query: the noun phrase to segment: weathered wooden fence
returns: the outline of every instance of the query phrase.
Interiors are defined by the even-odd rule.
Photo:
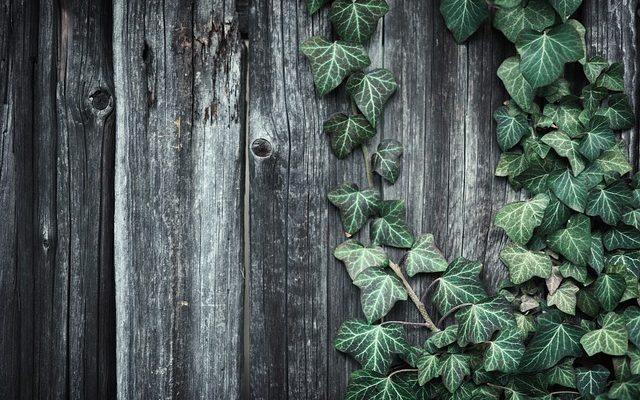
[[[358,295],[344,270],[331,256],[331,249],[342,240],[338,216],[325,199],[327,190],[344,181],[365,182],[359,154],[339,162],[331,155],[320,125],[331,112],[346,109],[340,94],[319,100],[313,92],[309,67],[297,49],[301,39],[331,32],[325,13],[309,18],[301,0],[274,1],[266,0],[112,0],[0,0],[0,360],[0,399],[235,399],[339,399],[355,363],[331,348],[336,330],[343,320],[360,315]],[[463,46],[455,46],[438,13],[438,0],[389,0],[391,9],[370,45],[374,65],[393,70],[401,86],[384,115],[380,136],[397,138],[405,143],[404,170],[397,185],[383,188],[384,195],[407,200],[410,223],[420,232],[432,232],[448,257],[462,255],[485,262],[487,277],[494,283],[504,274],[496,255],[505,240],[490,224],[497,207],[516,196],[503,180],[492,177],[499,152],[494,142],[492,113],[506,97],[494,72],[511,47],[488,26]],[[640,67],[638,56],[638,0],[586,0],[580,15],[588,29],[589,52],[624,61],[628,86],[638,111]],[[628,134],[633,165],[639,167],[638,129]],[[418,319],[411,308],[396,310],[401,318]],[[418,293],[429,281],[418,281]]]

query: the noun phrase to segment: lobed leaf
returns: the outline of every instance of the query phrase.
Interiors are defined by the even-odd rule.
[[[359,72],[354,73],[348,78],[346,89],[360,110],[374,128],[376,127],[378,119],[386,102],[396,90],[397,86],[395,79],[392,73],[385,69],[376,69],[367,73]]]
[[[375,30],[379,19],[383,17],[389,10],[389,7],[385,0],[337,0],[332,5],[329,17],[341,39],[352,43],[363,44],[367,42]]]

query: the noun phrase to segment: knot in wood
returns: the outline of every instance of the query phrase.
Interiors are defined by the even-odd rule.
[[[107,90],[101,89],[97,89],[90,95],[89,99],[91,103],[92,107],[100,111],[104,110],[110,105],[111,101],[111,96]]]
[[[272,146],[270,142],[266,139],[262,138],[258,138],[252,142],[251,146],[251,150],[253,154],[257,157],[265,158],[271,156],[272,152]]]

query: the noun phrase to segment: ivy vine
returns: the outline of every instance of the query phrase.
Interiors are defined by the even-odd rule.
[[[323,96],[345,83],[352,111],[329,116],[323,127],[335,156],[341,160],[360,148],[364,156],[369,188],[346,182],[329,192],[329,201],[339,209],[346,238],[333,252],[360,291],[364,319],[345,320],[337,334],[335,348],[353,357],[363,367],[351,375],[346,400],[441,399],[640,399],[640,175],[630,176],[632,169],[619,133],[633,126],[635,118],[624,89],[624,66],[599,57],[587,58],[584,25],[571,18],[583,0],[441,0],[440,12],[458,44],[465,41],[488,19],[517,50],[501,64],[497,72],[510,97],[494,114],[497,141],[502,153],[495,171],[517,190],[526,190],[531,199],[507,204],[498,211],[494,222],[511,241],[499,254],[510,275],[491,296],[481,279],[482,264],[460,257],[448,263],[430,234],[415,236],[405,220],[405,201],[384,199],[374,185],[374,172],[393,185],[401,172],[402,143],[383,139],[370,157],[367,142],[374,137],[382,110],[397,88],[393,73],[385,69],[369,69],[371,62],[365,47],[381,18],[390,10],[385,0],[335,0],[328,14],[339,40],[314,37],[301,43],[301,51],[309,58],[317,94]],[[412,301],[425,322],[415,323],[382,320],[397,302]],[[416,295],[408,280],[418,274],[436,275],[434,282],[423,296]],[[587,83],[577,95],[572,92],[584,79],[566,80],[564,70],[568,63],[580,63]],[[431,331],[422,346],[408,343],[404,326],[415,325]],[[387,257],[385,246],[407,249],[399,264]],[[368,245],[351,238],[370,222]],[[438,324],[428,313],[420,298],[427,298],[438,310]],[[331,1],[305,0],[311,15]]]

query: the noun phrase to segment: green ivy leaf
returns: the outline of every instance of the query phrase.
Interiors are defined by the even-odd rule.
[[[450,393],[454,393],[461,384],[464,379],[464,377],[469,375],[471,371],[468,361],[468,356],[461,354],[445,354],[441,360],[441,373],[444,385],[448,389]]]
[[[556,131],[545,134],[542,138],[543,142],[553,148],[558,155],[567,158],[571,166],[572,170],[574,176],[578,176],[586,167],[585,163],[579,152],[579,144],[564,133],[559,131]]]
[[[499,146],[503,151],[507,151],[519,143],[523,136],[527,134],[530,130],[527,119],[524,114],[513,108],[510,109],[504,106],[499,108],[494,114],[494,118],[497,123],[497,138]]]
[[[335,345],[337,350],[352,355],[365,369],[383,374],[387,372],[391,363],[393,354],[401,354],[408,345],[405,339],[405,334],[403,328],[399,325],[395,324],[379,325],[370,325],[360,320],[348,320],[342,324],[337,334]]]
[[[313,37],[303,42],[300,47],[303,54],[309,58],[311,65],[315,85],[319,96],[323,96],[330,92],[341,84],[344,79],[352,73],[370,65],[370,60],[364,47],[346,42],[342,41],[330,42],[321,37]]]
[[[501,153],[500,158],[498,164],[496,168],[495,175],[499,177],[507,177],[514,178],[521,174],[529,167],[529,162],[527,158],[524,154],[510,153]]]
[[[612,228],[606,232],[603,238],[603,242],[607,250],[611,251],[619,249],[637,250],[640,249],[640,231],[637,230],[631,227],[620,227],[618,228]]]
[[[609,254],[606,259],[606,263],[609,265],[620,265],[625,267],[629,271],[637,278],[640,278],[640,252],[634,251],[636,252],[629,252]]]
[[[577,295],[579,288],[574,284],[569,281],[564,281],[561,285],[553,294],[548,294],[547,301],[548,306],[556,306],[561,311],[566,314],[575,315],[575,310],[577,302]]]
[[[581,328],[576,326],[560,322],[551,318],[547,318],[539,317],[539,326],[536,334],[526,348],[519,369],[520,372],[527,372],[540,371],[552,367],[561,359],[568,356],[581,356],[582,352],[580,348],[580,338],[584,335],[585,331]]]
[[[590,83],[596,83],[597,79],[601,74],[609,65],[608,61],[602,57],[598,56],[591,58],[588,62],[584,64],[583,69],[586,76]]]
[[[640,346],[640,309],[635,306],[627,308],[624,312],[624,315],[627,321],[626,324],[626,328],[628,333],[629,341],[636,346]]]
[[[456,313],[455,317],[458,323],[458,333],[457,344],[463,347],[470,343],[476,344],[490,340],[494,332],[509,326],[514,326],[514,318],[512,314],[510,305],[503,297],[497,297],[490,300],[486,300],[463,308]]]
[[[392,376],[385,375],[372,371],[364,369],[365,370],[358,370],[352,373],[346,393],[345,400],[415,400],[414,392],[412,382],[406,379],[400,374]]]
[[[485,352],[485,356],[483,366],[486,371],[499,371],[509,373],[517,372],[525,348],[522,342],[522,336],[520,331],[515,328],[508,328],[501,331],[494,340],[489,342],[489,346]]]
[[[348,80],[346,89],[355,102],[359,109],[375,129],[379,117],[386,102],[396,90],[397,84],[392,73],[385,69],[376,69],[366,73],[361,72],[357,72],[351,75]]]
[[[601,155],[595,162],[595,166],[605,175],[624,175],[632,170],[632,167],[628,160],[627,156],[623,152],[623,145],[619,143],[609,149],[604,151]]]
[[[430,335],[425,342],[424,345],[425,350],[431,353],[436,353],[440,349],[449,345],[456,342],[458,331],[458,325],[451,325],[443,330],[432,333]]]
[[[594,283],[594,294],[605,311],[612,311],[619,303],[623,296],[626,289],[626,282],[623,276],[619,274],[601,274]]]
[[[574,358],[567,358],[551,369],[551,370],[548,374],[547,384],[552,385],[559,385],[564,386],[570,388],[576,388],[576,376],[575,371],[573,367]]]
[[[388,200],[381,202],[379,217],[372,221],[370,232],[371,240],[373,244],[379,244],[401,248],[410,248],[414,242],[414,238],[405,221],[406,209],[404,201],[398,200]]]
[[[555,195],[551,195],[549,204],[546,209],[542,222],[536,232],[541,235],[548,235],[558,230],[568,221],[572,214],[571,210],[560,201]]]
[[[605,116],[609,121],[611,129],[620,130],[630,129],[635,124],[635,118],[633,110],[626,95],[622,93],[618,93],[610,96],[609,101],[609,105],[607,108],[599,110],[596,114]]]
[[[520,57],[515,56],[508,58],[500,65],[497,74],[503,83],[507,91],[520,108],[526,111],[531,110],[533,104],[534,94],[534,90],[530,83],[525,79],[521,72],[520,63],[521,65]]]
[[[541,31],[553,25],[555,21],[555,12],[547,3],[541,0],[530,0],[524,8],[521,4],[512,8],[500,8],[496,11],[493,22],[495,28],[501,31],[509,41],[515,44],[520,33],[525,30]]]
[[[580,310],[591,317],[596,317],[599,313],[601,309],[600,303],[597,298],[594,291],[593,285],[586,288],[581,289],[578,293],[577,301],[577,305]]]
[[[337,158],[344,159],[351,153],[353,149],[360,146],[376,135],[376,131],[362,115],[347,116],[341,113],[338,113],[331,116],[328,120],[324,122],[323,127],[325,132],[330,135],[331,141],[331,147]]]
[[[377,151],[372,157],[372,164],[375,172],[377,173],[387,181],[392,184],[396,182],[400,174],[401,166],[400,158],[403,153],[403,147],[401,143],[392,139],[385,139],[380,142],[378,146]]]
[[[624,182],[618,181],[613,184],[605,188],[597,188],[590,192],[587,202],[586,210],[586,214],[590,216],[598,216],[606,223],[610,225],[616,225],[622,217],[622,208],[629,202],[632,197],[630,191]]]
[[[516,326],[521,335],[522,339],[526,339],[531,332],[535,332],[536,328],[536,323],[534,319],[531,315],[526,315],[518,312],[514,313],[514,317],[516,321]]]
[[[582,99],[584,108],[584,112],[586,112],[589,117],[593,116],[600,107],[604,99],[607,98],[608,94],[607,90],[597,87],[593,85],[588,85],[583,88],[582,93]],[[605,118],[606,125],[607,129],[609,126],[608,119]],[[605,117],[599,116],[603,118]]]
[[[601,325],[601,329],[594,330],[585,334],[580,341],[586,353],[590,356],[600,352],[610,355],[619,356],[626,354],[628,343],[628,336],[625,327],[625,321],[624,317],[613,312],[604,315]]]
[[[578,266],[568,262],[564,262],[559,268],[560,273],[563,278],[572,278],[584,285],[591,281],[588,275],[587,268]]]
[[[370,189],[359,190],[358,185],[351,183],[344,183],[328,193],[328,198],[330,202],[340,209],[343,226],[347,235],[352,235],[358,232],[366,222],[368,218],[378,211],[382,203],[379,193],[374,190]]]
[[[370,268],[379,267],[383,267],[387,265],[388,259],[382,247],[378,246],[365,247],[358,241],[352,239],[344,242],[337,246],[334,252],[334,256],[339,260],[343,262],[352,280],[353,280],[362,272]]]
[[[579,266],[586,266],[590,260],[591,248],[590,219],[582,214],[576,214],[568,221],[566,229],[560,230],[548,237],[547,241],[551,249],[559,253],[571,262]]]
[[[635,399],[640,398],[640,376],[632,376],[623,381],[618,381],[614,383],[608,393],[609,398],[618,400]]]
[[[417,237],[410,251],[408,251],[405,259],[405,263],[407,274],[412,277],[419,273],[427,273],[442,272],[446,270],[448,266],[447,261],[435,244],[434,238],[432,234],[428,234]]]
[[[582,0],[548,0],[549,2],[558,13],[564,22],[578,9],[582,2]]]
[[[488,297],[484,289],[481,281],[479,275],[482,269],[482,263],[470,261],[458,256],[449,266],[446,272],[438,279],[438,283],[433,296],[433,301],[436,305],[441,315],[445,315],[450,310],[454,307],[466,303],[476,303]]]
[[[577,388],[582,396],[595,396],[604,392],[610,372],[607,368],[598,364],[590,368],[576,368],[576,378]]]
[[[397,277],[390,275],[383,270],[375,268],[369,268],[362,272],[354,279],[353,283],[361,289],[361,302],[363,311],[369,323],[372,323],[384,317],[393,307],[397,301],[402,301],[407,300],[407,293],[402,283]]]
[[[548,206],[551,198],[545,194],[539,194],[527,201],[515,202],[503,206],[497,213],[495,219],[495,225],[505,230],[508,237],[515,242],[524,245],[532,238],[534,229],[542,223],[545,211]]]
[[[315,14],[318,11],[327,3],[330,1],[328,0],[306,0],[305,2],[307,7],[308,13],[311,15]]]
[[[603,150],[607,150],[616,145],[616,139],[613,132],[609,127],[607,119],[601,116],[596,116],[591,120],[589,128],[585,133],[585,137],[581,140],[579,150],[581,154],[591,161],[592,161],[598,158]]]
[[[341,39],[352,43],[363,44],[367,42],[375,30],[379,20],[389,11],[389,7],[385,0],[337,0],[332,5],[329,17]]]
[[[575,177],[570,170],[566,169],[564,170],[559,170],[549,175],[548,181],[550,189],[562,202],[570,208],[581,213],[584,212],[587,198],[587,184],[582,176]]]
[[[428,382],[440,376],[441,372],[441,366],[440,361],[438,356],[426,353],[419,357],[417,365],[418,369],[418,381],[420,386],[424,386]]]
[[[617,274],[621,275],[624,279],[625,283],[625,289],[622,297],[620,300],[621,303],[630,299],[636,299],[640,298],[640,286],[638,278],[628,269],[622,265],[608,265],[606,271],[607,274]]]
[[[622,220],[626,225],[630,225],[636,229],[640,229],[640,209],[635,209],[637,210],[633,210],[629,211],[622,215]]]
[[[452,33],[456,42],[460,44],[467,40],[480,26],[490,15],[486,4],[484,0],[443,0],[440,4],[440,11],[445,21],[446,26]]]
[[[610,67],[603,71],[596,81],[596,85],[598,86],[614,92],[622,92],[624,89],[624,65],[621,63],[613,63]]]
[[[500,259],[508,268],[511,281],[515,284],[521,284],[535,277],[548,278],[551,276],[552,268],[552,263],[550,257],[544,253],[531,251],[524,247],[516,243],[511,243],[500,252]]]
[[[583,132],[584,128],[580,119],[580,116],[583,110],[579,102],[572,98],[568,98],[557,104],[547,104],[544,108],[544,115],[552,119],[556,124],[560,130],[567,134],[572,138],[576,137]]]
[[[534,88],[545,86],[553,82],[562,74],[565,63],[581,60],[584,55],[581,38],[579,34],[574,27],[568,24],[562,24],[546,32],[540,33],[533,31],[525,31],[521,32],[516,43],[516,48],[522,59],[521,70],[524,77],[531,83]]]

